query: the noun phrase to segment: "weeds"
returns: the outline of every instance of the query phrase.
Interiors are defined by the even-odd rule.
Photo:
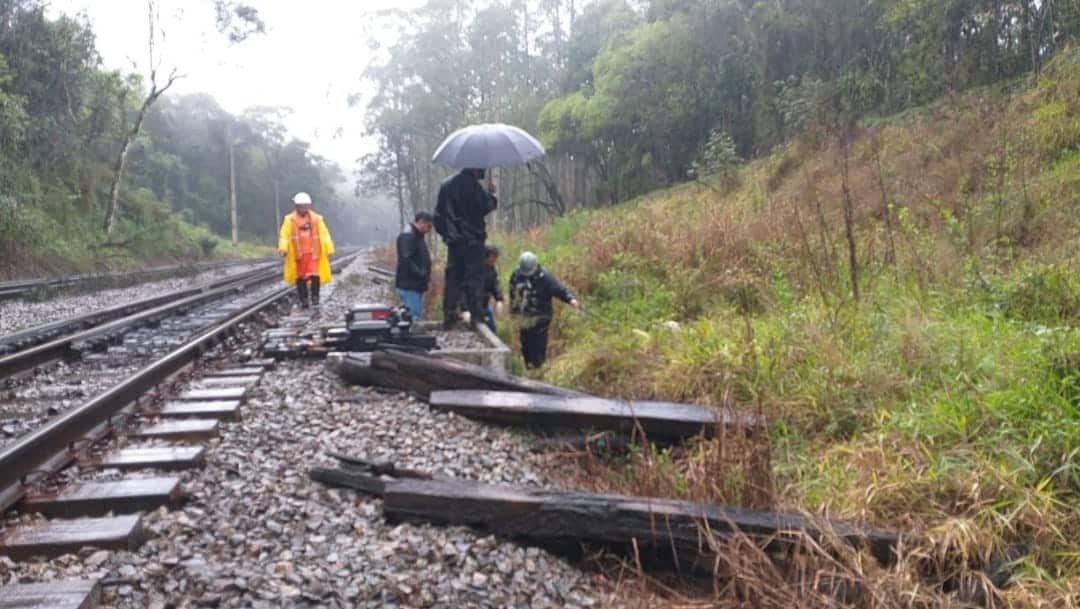
[[[753,505],[775,505],[886,524],[917,533],[928,541],[887,569],[872,568],[857,555],[810,547],[799,561],[783,561],[745,539],[720,540],[715,586],[704,598],[680,599],[659,585],[647,588],[676,606],[831,607],[848,604],[863,607],[1025,606],[1074,608],[1080,605],[1080,289],[1080,155],[1080,73],[1072,69],[1080,53],[1072,50],[1046,69],[1036,87],[1002,98],[981,90],[885,121],[854,138],[849,150],[796,141],[773,158],[745,165],[730,192],[690,185],[612,211],[572,213],[546,230],[499,238],[509,258],[529,244],[560,277],[582,294],[588,316],[559,315],[547,380],[614,397],[689,401],[759,410],[774,424],[771,440],[747,444],[727,438],[670,450],[641,445],[622,458],[584,454],[562,455],[584,471],[570,483],[592,489]]]

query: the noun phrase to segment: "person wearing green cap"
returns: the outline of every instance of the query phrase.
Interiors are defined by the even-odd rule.
[[[539,368],[545,363],[550,325],[553,315],[553,299],[557,298],[568,304],[576,310],[580,310],[580,304],[572,292],[552,274],[541,266],[536,256],[531,252],[524,252],[520,257],[518,267],[511,275],[509,287],[510,291],[511,312],[522,319],[519,328],[519,336],[522,354],[528,368]]]

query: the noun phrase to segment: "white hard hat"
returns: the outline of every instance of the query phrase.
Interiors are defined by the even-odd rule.
[[[301,204],[312,205],[312,200],[310,195],[305,192],[299,192],[292,198],[292,202],[297,205],[303,205]]]

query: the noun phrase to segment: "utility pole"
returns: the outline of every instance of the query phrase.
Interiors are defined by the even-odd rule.
[[[235,143],[233,138],[231,125],[227,126],[226,135],[228,142],[229,164],[230,217],[231,223],[231,233],[234,257],[239,255],[238,229],[237,204],[235,173],[235,166],[234,151]]]

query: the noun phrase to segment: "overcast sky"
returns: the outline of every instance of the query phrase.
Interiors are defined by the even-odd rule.
[[[166,33],[163,52],[164,70],[176,66],[186,77],[173,88],[177,93],[208,92],[228,111],[237,113],[253,105],[289,106],[295,111],[287,123],[294,136],[312,142],[315,153],[339,162],[348,173],[356,168],[355,160],[374,146],[362,136],[364,118],[362,106],[350,110],[346,101],[350,94],[362,91],[361,74],[374,56],[369,45],[373,36],[387,42],[392,33],[373,28],[372,12],[386,8],[410,8],[422,4],[424,0],[246,0],[258,8],[267,25],[267,33],[233,46],[216,30],[212,0],[158,0],[162,26]],[[51,0],[51,9],[71,14],[83,12],[88,16],[97,35],[97,46],[108,67],[132,71],[134,62],[144,71],[147,63],[147,4],[145,0]]]

